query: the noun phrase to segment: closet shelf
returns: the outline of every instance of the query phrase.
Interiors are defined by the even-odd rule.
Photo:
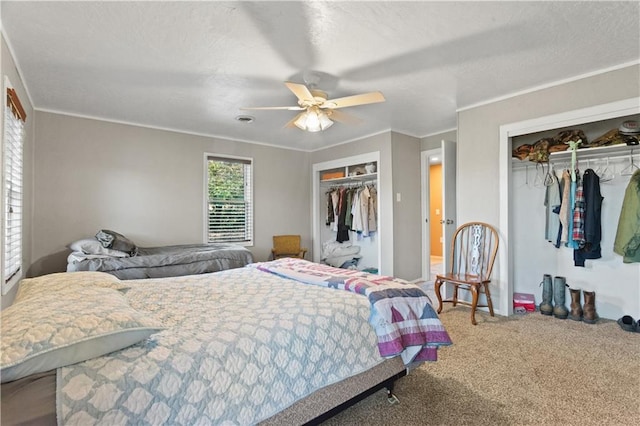
[[[581,160],[603,158],[614,156],[618,157],[626,155],[636,155],[640,154],[640,145],[634,145],[618,144],[607,146],[579,149],[576,151],[578,160]],[[570,149],[565,151],[549,153],[549,162],[553,163],[559,161],[569,161],[571,158],[571,153]],[[514,169],[517,169],[529,166],[535,167],[538,163],[531,161],[520,160],[517,158],[512,158],[512,165]],[[541,163],[545,165],[548,163]]]
[[[322,183],[329,183],[333,184],[338,183],[342,183],[358,181],[369,181],[377,179],[377,173],[376,172],[372,173],[364,174],[359,175],[349,176],[338,178],[326,179],[319,181]]]

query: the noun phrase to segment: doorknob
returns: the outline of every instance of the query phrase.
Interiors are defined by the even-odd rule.
[[[446,220],[440,220],[440,223],[443,224],[447,224],[447,225],[455,223],[453,221],[453,220],[448,219]]]
[[[454,222],[453,220],[447,219],[446,222],[446,224],[453,224]]]

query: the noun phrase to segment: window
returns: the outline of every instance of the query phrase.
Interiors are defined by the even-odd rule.
[[[1,292],[6,293],[11,286],[12,279],[19,276],[22,265],[22,228],[23,166],[23,149],[25,134],[24,126],[26,118],[26,114],[13,88],[7,88],[6,104],[4,122],[3,151],[3,217],[4,235],[2,263],[4,278]]]
[[[252,244],[253,236],[252,168],[252,159],[212,156],[207,156],[207,212],[206,216],[207,242],[211,243],[218,242],[230,242]]]

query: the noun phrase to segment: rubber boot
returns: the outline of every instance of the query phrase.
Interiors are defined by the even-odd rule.
[[[571,302],[570,307],[569,319],[577,321],[583,321],[583,309],[581,305],[581,289],[570,289]]]
[[[543,274],[543,281],[539,284],[543,286],[542,295],[542,301],[539,307],[541,314],[546,315],[552,315],[553,311],[552,299],[553,291],[552,277],[548,274]]]
[[[553,309],[553,314],[556,318],[561,319],[566,319],[568,316],[568,310],[565,305],[566,283],[566,278],[557,276],[554,279],[553,294],[555,305]]]
[[[596,312],[595,301],[595,292],[583,291],[584,297],[584,308],[583,319],[585,323],[591,324],[595,324],[599,317]]]

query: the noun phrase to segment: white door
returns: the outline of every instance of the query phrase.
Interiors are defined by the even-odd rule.
[[[442,166],[443,198],[442,202],[443,208],[443,212],[441,221],[443,228],[443,261],[444,271],[448,271],[450,267],[451,241],[457,228],[456,217],[456,143],[442,140]]]

